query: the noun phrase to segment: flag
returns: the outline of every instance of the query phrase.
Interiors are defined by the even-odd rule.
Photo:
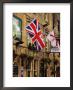
[[[47,34],[47,39],[51,42],[51,46],[54,47],[55,47],[59,48],[59,44],[57,40],[56,39],[54,31],[50,31],[52,32],[49,32],[48,36]]]
[[[35,43],[37,44],[35,45],[40,46],[41,49],[45,47],[45,43],[42,38],[42,33],[40,27],[40,26],[37,19],[33,19],[30,24],[26,26],[26,29],[29,34],[29,35],[31,38],[33,43],[37,42]]]

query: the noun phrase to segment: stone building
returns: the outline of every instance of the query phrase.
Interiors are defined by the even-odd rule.
[[[54,30],[56,37],[56,38],[59,42],[60,44],[60,14],[58,13],[13,13],[13,25],[17,24],[19,28],[18,31],[20,31],[19,33],[15,32],[15,30],[13,33],[13,76],[16,77],[59,77],[60,75],[60,52],[51,52],[51,45],[49,41],[44,38],[44,40],[46,43],[46,47],[40,51],[35,50],[28,48],[30,42],[32,45],[31,40],[31,39],[27,33],[25,29],[25,26],[28,24],[35,18],[39,20],[40,28],[41,26],[42,33],[45,33],[47,35],[50,31]],[[14,28],[14,26],[13,26],[12,30],[14,30],[17,28],[18,27]],[[17,18],[18,20],[18,21],[16,20]],[[17,35],[15,34],[17,33]],[[16,24],[15,23],[16,21]]]

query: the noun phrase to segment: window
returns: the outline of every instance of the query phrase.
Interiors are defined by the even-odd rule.
[[[37,71],[34,71],[34,77],[37,77]]]
[[[30,77],[30,71],[28,71],[27,74],[28,77]]]
[[[18,75],[18,65],[14,64],[13,64],[13,77],[17,77]]]

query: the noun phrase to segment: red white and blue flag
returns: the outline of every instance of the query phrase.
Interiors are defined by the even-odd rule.
[[[33,43],[36,43],[37,47],[38,49],[38,47],[42,49],[43,48],[45,47],[45,43],[43,39],[42,38],[42,33],[40,27],[40,26],[37,19],[33,19],[30,24],[26,26],[26,29],[29,34],[29,35],[31,38]]]

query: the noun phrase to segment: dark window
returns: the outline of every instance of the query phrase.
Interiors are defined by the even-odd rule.
[[[59,77],[60,77],[60,67],[57,67],[56,70],[56,76]]]
[[[18,67],[15,63],[13,66],[13,77],[17,77],[18,75]]]
[[[28,77],[30,77],[30,71],[28,71],[27,74]]]
[[[37,77],[37,73],[38,72],[34,71],[34,77]]]
[[[28,60],[27,61],[26,69],[31,69],[31,62],[32,61]]]
[[[40,66],[40,77],[44,77],[44,63],[45,62],[41,61]]]
[[[47,75],[47,62],[46,64],[45,60],[42,60],[40,63],[40,77],[46,77]]]

